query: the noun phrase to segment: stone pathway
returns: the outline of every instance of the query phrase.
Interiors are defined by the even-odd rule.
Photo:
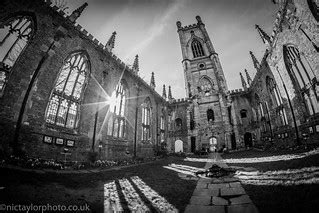
[[[258,210],[255,205],[254,205],[237,178],[232,178],[227,177],[223,178],[212,178],[208,179],[204,178],[200,178],[197,183],[197,185],[190,200],[190,202],[185,209],[185,213],[190,213],[194,212],[199,213],[213,212],[220,213],[258,213]],[[206,169],[210,168],[213,164],[216,164],[221,167],[228,168],[227,164],[220,161],[222,159],[219,153],[210,153],[209,158],[217,160],[216,163],[210,163],[206,163],[205,168]]]

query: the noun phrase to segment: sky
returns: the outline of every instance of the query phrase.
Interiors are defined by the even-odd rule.
[[[162,95],[162,85],[171,85],[173,98],[186,98],[182,62],[182,57],[179,39],[177,32],[176,21],[181,21],[183,26],[196,23],[195,15],[200,15],[216,51],[218,53],[224,72],[229,90],[241,88],[241,83],[239,73],[247,69],[253,79],[256,72],[248,51],[252,51],[260,62],[265,50],[265,46],[255,28],[255,24],[260,25],[270,36],[278,7],[269,0],[133,0],[87,0],[88,5],[77,22],[103,44],[107,42],[113,31],[117,32],[113,53],[128,65],[132,65],[136,54],[139,54],[140,76],[149,84],[152,71],[155,75],[156,91]],[[70,12],[83,4],[86,0],[56,0],[66,2]]]

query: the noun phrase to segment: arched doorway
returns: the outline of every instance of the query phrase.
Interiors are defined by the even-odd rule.
[[[244,135],[244,139],[245,147],[252,147],[252,134],[250,132],[246,132]]]
[[[209,151],[211,152],[215,152],[217,149],[217,138],[215,137],[211,137],[209,140]]]
[[[176,140],[175,143],[175,152],[183,152],[183,141],[181,140]]]

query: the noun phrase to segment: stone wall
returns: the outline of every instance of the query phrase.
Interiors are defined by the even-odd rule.
[[[307,0],[296,0],[285,3],[279,4],[279,13],[278,11],[276,22],[272,36],[273,37],[273,41],[269,48],[270,48],[270,54],[267,60],[277,82],[284,99],[287,101],[289,96],[292,105],[292,109],[290,109],[287,102],[287,110],[290,114],[289,118],[290,118],[289,124],[293,127],[294,126],[291,113],[293,110],[298,128],[300,138],[304,133],[309,134],[312,141],[318,140],[319,132],[315,129],[319,128],[319,120],[318,113],[311,116],[307,110],[304,98],[301,96],[301,92],[293,81],[287,70],[287,68],[284,61],[283,50],[284,45],[291,45],[298,49],[300,53],[304,55],[316,76],[315,86],[317,91],[317,101],[319,95],[318,91],[319,65],[319,57],[318,48],[316,49],[319,45],[319,31],[318,24],[310,10]],[[288,139],[284,139],[280,136],[276,135],[277,140],[284,144],[290,140]],[[296,135],[295,130],[291,130],[289,134],[291,139],[296,140]],[[288,94],[285,94],[284,84],[285,84]]]
[[[36,32],[12,68],[10,77],[0,102],[0,113],[1,145],[5,150],[13,139],[13,134],[25,94],[30,83],[30,79],[57,34],[63,36],[56,42],[41,66],[35,82],[28,98],[23,118],[19,141],[29,156],[58,159],[65,158],[61,153],[67,147],[72,154],[67,158],[74,160],[85,160],[88,152],[92,150],[92,142],[94,129],[95,115],[98,105],[94,103],[106,100],[106,94],[111,95],[121,77],[126,82],[128,90],[128,100],[126,104],[127,132],[126,137],[122,139],[108,137],[105,119],[109,106],[100,106],[96,128],[96,139],[94,150],[99,151],[101,158],[108,158],[131,157],[133,153],[133,149],[135,126],[135,116],[136,106],[138,106],[137,137],[137,155],[144,156],[153,155],[153,149],[158,143],[158,129],[159,123],[158,114],[166,103],[153,89],[114,55],[105,49],[104,45],[100,43],[78,25],[76,26],[67,19],[65,15],[41,1],[4,1],[5,10],[0,15],[0,22],[17,14],[31,14],[36,20]],[[69,129],[46,123],[45,116],[47,105],[61,67],[69,54],[77,51],[83,51],[88,55],[90,66],[90,73],[79,112],[80,118],[76,129]],[[152,112],[151,131],[152,139],[148,142],[141,142],[141,105],[146,97],[150,97]],[[64,145],[50,144],[42,142],[44,136],[64,139]],[[66,146],[66,140],[75,140],[75,146]],[[140,89],[138,101],[134,98],[130,99],[129,97],[136,97],[137,91],[137,84]],[[100,140],[102,147],[98,148]]]

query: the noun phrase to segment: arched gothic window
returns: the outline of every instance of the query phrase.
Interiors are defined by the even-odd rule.
[[[275,103],[275,107],[280,106],[282,103],[282,99],[277,86],[274,80],[275,79],[273,79],[268,76],[266,78],[266,85],[268,92],[270,95],[272,103]]]
[[[319,2],[315,0],[307,0],[309,7],[310,10],[317,22],[319,22]]]
[[[203,77],[200,81],[199,83],[200,89],[206,96],[209,96],[212,90],[212,86],[211,82],[207,77]]]
[[[110,106],[110,116],[108,124],[108,135],[118,138],[124,138],[126,135],[126,121],[125,116],[126,106],[125,108],[126,100],[126,92],[125,85],[122,80],[116,87],[115,91],[112,94],[111,98],[112,100]]]
[[[149,97],[148,99],[147,97],[142,105],[142,140],[145,141],[149,141],[151,137],[150,129],[151,123],[151,103]]]
[[[212,109],[208,109],[207,112],[207,120],[210,121],[214,121],[214,111]]]
[[[89,64],[87,56],[82,52],[78,52],[72,54],[67,58],[62,67],[59,75],[48,104],[46,115],[46,122],[69,128],[76,128],[79,118],[78,112],[81,103],[81,99],[88,75],[89,75]]]
[[[160,141],[163,142],[165,141],[165,120],[163,114],[160,118]]]
[[[181,130],[182,128],[182,119],[180,118],[176,118],[175,121],[176,130]]]
[[[196,39],[194,39],[191,44],[191,46],[194,58],[201,57],[205,55],[203,49],[202,44]]]
[[[298,49],[292,46],[284,46],[283,49],[284,61],[289,74],[292,79],[292,81],[302,95],[310,115],[314,114],[319,112],[319,107],[317,90],[319,90],[317,87],[314,72],[308,61],[303,54],[300,53]]]
[[[22,52],[33,35],[35,30],[34,22],[31,17],[22,15],[20,16],[16,16],[13,18],[9,19],[3,23],[0,23],[0,96],[2,95],[5,85],[8,80],[8,77],[10,73],[10,69],[15,63],[17,59]]]
[[[260,115],[260,120],[263,116],[264,118],[264,112],[262,102],[261,102],[259,97],[258,94],[255,94],[255,100],[257,107],[257,113],[258,111],[257,116],[257,120],[259,120],[258,118]]]
[[[172,130],[172,115],[170,114],[168,114],[168,130]]]
[[[266,78],[266,85],[268,92],[270,95],[272,103],[274,103],[274,108],[279,107],[279,109],[278,113],[281,120],[281,124],[283,125],[287,125],[287,118],[285,108],[284,108],[281,96],[277,86],[274,80],[268,76]],[[269,113],[268,105],[266,101],[265,104],[267,113]]]

